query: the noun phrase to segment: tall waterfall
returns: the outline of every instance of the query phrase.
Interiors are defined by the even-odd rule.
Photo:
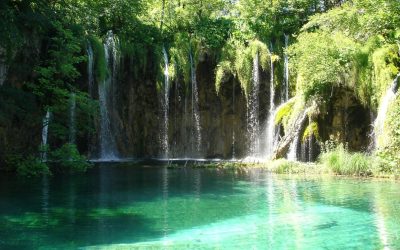
[[[42,147],[44,151],[42,153],[41,158],[43,162],[46,162],[47,160],[47,148],[46,148],[48,145],[48,131],[51,114],[49,110],[48,109],[45,116],[43,119],[42,134],[42,138],[41,147]]]
[[[260,151],[260,135],[259,112],[259,89],[260,85],[259,78],[259,55],[257,52],[253,59],[253,70],[252,83],[247,102],[247,110],[248,128],[250,144],[249,152],[251,157],[259,157]]]
[[[87,66],[88,78],[88,91],[90,96],[93,96],[93,92],[94,78],[93,74],[94,64],[94,56],[92,47],[90,42],[88,42],[87,49],[88,62]]]
[[[382,134],[383,136],[384,129],[384,125],[386,120],[387,114],[387,112],[391,103],[395,98],[398,87],[398,82],[400,77],[400,73],[398,73],[393,82],[386,92],[379,105],[377,117],[374,123],[374,147],[379,147],[379,139]]]
[[[272,52],[273,48],[271,42],[270,51],[271,49],[270,62],[270,67],[271,71],[270,76],[270,105],[267,122],[266,141],[266,156],[268,157],[272,155],[274,149],[274,145],[276,144],[275,122],[275,112],[276,112],[275,108],[274,99],[275,95],[274,76],[274,64],[272,56]]]
[[[199,103],[198,88],[197,84],[196,71],[195,64],[192,52],[191,51],[189,57],[190,55],[191,76],[191,89],[192,113],[194,125],[194,145],[192,145],[192,150],[195,150],[196,154],[200,152],[201,142],[201,133],[200,120]]]
[[[162,101],[161,99],[162,106],[163,118],[163,122],[161,130],[161,142],[163,153],[163,157],[168,158],[169,156],[169,139],[168,135],[169,119],[169,64],[168,55],[166,50],[164,46],[163,48],[164,65],[164,83],[162,95]]]
[[[118,49],[119,45],[118,39],[115,37],[111,31],[108,31],[106,39],[104,45],[105,59],[107,64],[109,74],[105,80],[98,85],[100,108],[100,158],[103,160],[112,160],[118,157],[115,140],[112,131],[110,111],[114,110],[113,109],[113,97],[112,86],[116,80],[116,76],[119,62],[119,53]]]
[[[284,55],[284,82],[283,97],[283,101],[287,101],[289,98],[289,60],[287,52],[285,52]],[[285,44],[285,51],[288,47],[289,41],[289,36],[285,34],[284,36]]]
[[[71,93],[70,98],[69,118],[69,143],[74,144],[75,144],[76,138],[76,97],[75,93]]]

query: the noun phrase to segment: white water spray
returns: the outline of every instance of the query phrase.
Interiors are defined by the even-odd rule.
[[[169,64],[168,55],[166,50],[164,46],[163,48],[164,68],[164,80],[163,93],[161,103],[162,103],[163,121],[161,135],[161,144],[163,152],[163,157],[168,159],[169,155],[169,142],[168,144],[169,139],[168,135],[169,119]]]
[[[259,78],[259,56],[257,52],[253,59],[253,70],[252,83],[247,102],[248,122],[248,128],[250,144],[249,152],[251,157],[259,157],[260,151],[260,136],[259,113],[259,89],[260,85]]]
[[[43,117],[42,135],[42,139],[41,146],[43,150],[41,157],[43,163],[47,161],[47,155],[48,137],[48,132],[50,120],[51,114],[49,110],[48,109],[44,118]]]
[[[116,77],[119,61],[119,53],[118,49],[119,45],[118,39],[115,37],[111,31],[109,31],[106,39],[104,45],[105,58],[107,65],[109,73],[108,77],[98,86],[100,107],[100,158],[103,160],[113,160],[118,159],[118,153],[117,153],[115,140],[112,131],[110,113],[108,112],[112,111],[113,107],[112,85],[116,81]]]
[[[194,135],[195,141],[194,139],[196,153],[200,153],[201,141],[201,133],[200,120],[199,103],[198,88],[197,84],[196,71],[194,60],[192,53],[191,51],[190,54],[190,58],[191,74],[192,94],[191,92],[192,104],[192,113],[194,125]]]
[[[94,62],[94,56],[92,47],[90,43],[91,42],[88,42],[87,49],[88,62],[87,66],[88,76],[88,87],[89,95],[93,97],[94,74],[93,76]]]
[[[287,157],[287,159],[293,161],[297,161],[297,150],[299,142],[299,134],[298,132],[290,145],[289,150]]]
[[[289,98],[289,60],[287,52],[285,52],[284,55],[284,85],[283,98],[282,98],[284,102],[288,100]],[[284,36],[285,44],[285,50],[287,50],[289,42],[289,36],[285,34]]]
[[[379,147],[380,142],[381,140],[381,136],[383,136],[384,132],[384,127],[387,116],[387,113],[390,105],[392,101],[396,98],[396,94],[398,86],[398,81],[400,77],[400,72],[396,77],[391,85],[386,92],[379,105],[379,107],[377,117],[374,123],[374,146],[375,148]]]
[[[275,131],[275,113],[276,113],[274,101],[275,94],[274,77],[274,64],[272,55],[272,51],[273,47],[271,42],[270,51],[271,49],[270,60],[270,67],[271,71],[270,76],[270,105],[268,117],[267,122],[266,143],[266,155],[268,158],[272,155],[274,148],[276,144],[276,139],[277,139]]]

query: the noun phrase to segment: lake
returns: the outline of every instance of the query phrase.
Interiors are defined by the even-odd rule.
[[[246,171],[181,168],[169,168],[165,166],[127,163],[100,163],[87,172],[78,174],[62,174],[36,179],[24,179],[4,174],[0,178],[0,249],[196,249],[400,249],[400,182],[386,180],[276,175],[257,169]]]

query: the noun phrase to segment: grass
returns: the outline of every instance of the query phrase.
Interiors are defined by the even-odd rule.
[[[339,146],[335,149],[321,154],[319,160],[320,164],[329,169],[334,173],[340,175],[366,176],[371,176],[373,172],[374,161],[372,157],[362,153],[351,153],[345,150],[344,147]]]
[[[259,169],[263,169],[272,173],[279,174],[317,175],[337,175],[363,177],[390,178],[400,179],[398,174],[381,171],[379,167],[379,161],[376,157],[361,153],[352,153],[347,151],[343,146],[340,145],[321,154],[318,161],[314,163],[307,163],[282,159],[271,161],[258,163],[236,162],[222,162],[198,163],[190,164],[190,167],[195,168],[222,169],[231,169],[237,171],[246,171],[254,168]],[[173,167],[179,168],[187,166],[185,165],[173,164]]]

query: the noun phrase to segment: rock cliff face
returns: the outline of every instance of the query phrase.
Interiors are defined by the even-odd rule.
[[[244,156],[246,152],[246,101],[239,84],[232,78],[224,83],[218,96],[215,90],[214,79],[215,63],[206,57],[197,65],[196,72],[199,91],[199,105],[201,136],[200,151],[194,148],[193,136],[194,130],[192,119],[192,109],[191,86],[183,83],[182,79],[178,79],[171,83],[169,113],[169,129],[168,134],[170,149],[169,157],[174,158],[190,157],[211,158],[227,158]],[[133,61],[125,58],[121,71],[121,76],[115,89],[116,103],[112,115],[114,134],[121,157],[162,157],[160,138],[162,120],[160,94],[157,90],[154,71],[155,66],[150,63],[141,75],[141,79],[136,79],[131,71]]]
[[[200,127],[202,140],[199,151],[194,146],[193,138],[194,129],[193,125],[191,88],[190,84],[185,84],[181,78],[172,81],[170,90],[168,135],[169,141],[169,158],[193,157],[198,158],[242,158],[248,156],[249,138],[247,128],[247,114],[246,99],[239,83],[232,77],[227,77],[222,85],[218,96],[214,84],[216,63],[211,56],[204,55],[197,65],[196,70],[199,98]],[[149,50],[146,66],[134,73],[135,61],[133,57],[123,56],[116,82],[111,89],[113,98],[110,110],[111,129],[121,158],[147,158],[163,156],[160,138],[162,123],[161,93],[157,89],[159,59]],[[343,88],[336,88],[332,93],[330,104],[317,118],[321,141],[327,140],[332,136],[343,142],[348,142],[349,150],[365,150],[369,144],[369,136],[372,121],[369,110],[363,107],[351,91]],[[34,152],[40,144],[40,138],[43,114],[43,109],[36,105],[34,96],[24,91],[29,109],[19,113],[18,111],[8,114],[14,117],[9,124],[0,123],[0,162],[6,151]],[[34,78],[34,71],[28,66],[37,64],[34,60],[40,52],[40,41],[36,41],[15,55],[13,62],[8,66],[7,76],[0,92],[5,96],[11,96],[6,93],[9,87],[20,88],[22,83]],[[269,72],[261,72],[259,98],[260,104],[259,111],[261,148],[263,144],[270,99]],[[80,136],[76,139],[81,152],[88,152],[91,159],[99,156],[99,139],[96,132],[88,136]],[[83,63],[79,66],[82,76],[79,83],[82,90],[87,88],[87,65]],[[318,144],[314,137],[311,144],[315,158],[318,151]],[[275,89],[275,103],[279,102],[281,90]],[[98,91],[93,89],[93,98],[98,99]],[[95,131],[99,130],[98,121],[94,121]],[[50,130],[50,144],[58,143],[60,141],[52,140]]]
[[[363,106],[351,90],[343,88],[337,88],[333,90],[330,104],[325,112],[320,115],[318,120],[320,131],[320,135],[323,141],[327,140],[333,137],[340,142],[347,143],[350,151],[358,151],[367,150],[370,143],[370,135],[372,131],[372,119],[370,110]]]

